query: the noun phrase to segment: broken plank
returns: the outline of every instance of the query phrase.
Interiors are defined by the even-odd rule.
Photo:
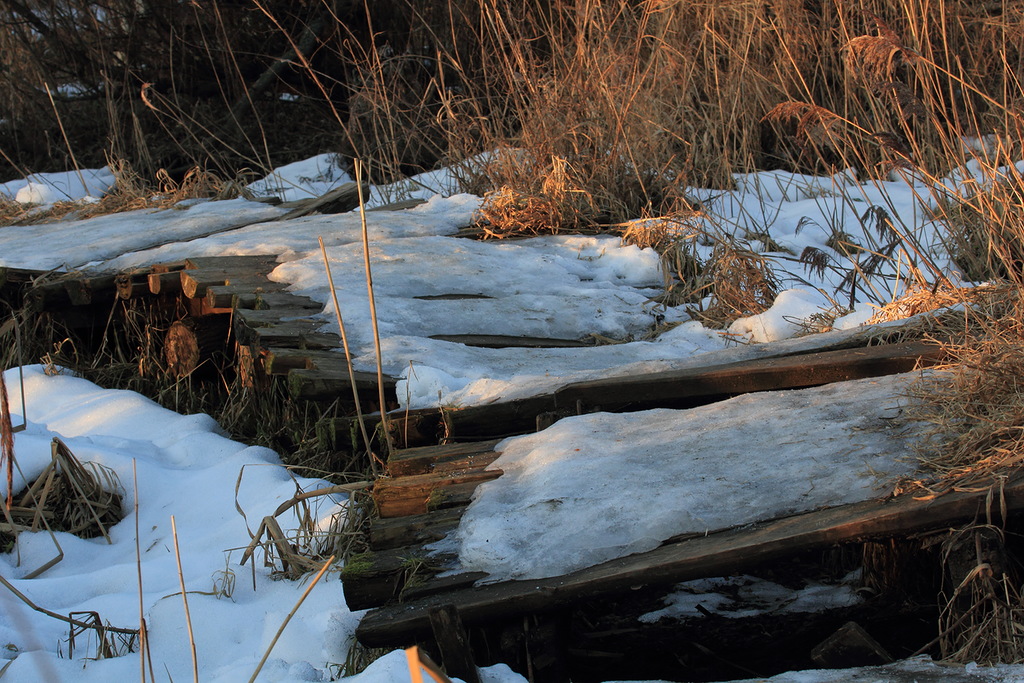
[[[360,186],[353,182],[349,182],[341,185],[316,198],[294,202],[287,202],[279,205],[284,208],[293,208],[288,213],[277,217],[273,220],[289,220],[316,212],[327,214],[343,213],[351,210],[359,206]],[[364,182],[361,189],[364,196],[368,193],[369,184]]]
[[[481,468],[474,468],[466,471],[454,473],[416,475],[394,479],[378,479],[372,491],[372,497],[381,518],[388,518],[422,514],[434,510],[454,507],[467,504],[478,485],[497,478],[503,473],[499,469],[488,470]]]
[[[488,465],[500,455],[494,449],[499,440],[487,441],[450,444],[402,449],[392,452],[387,461],[389,473],[393,478],[424,474],[459,471]]]
[[[936,362],[946,355],[939,345],[922,342],[903,343],[744,361],[715,366],[629,376],[575,383],[555,390],[555,404],[562,407],[581,406],[613,412],[638,410],[655,407],[690,407],[701,404],[692,400],[707,397],[723,398],[752,392],[809,387],[844,381],[912,371],[921,362],[927,364]]]
[[[896,536],[934,529],[983,515],[989,490],[956,491],[928,500],[918,500],[909,494],[881,501],[875,500],[835,507],[714,533],[604,563],[563,576],[531,581],[512,581],[459,590],[447,594],[374,610],[365,616],[355,632],[360,642],[369,647],[391,647],[429,636],[429,609],[446,603],[455,604],[468,624],[544,611],[583,600],[624,593],[638,585],[668,585],[692,579],[722,576],[804,551],[826,547],[839,543]],[[1007,510],[1024,510],[1024,476],[1017,474],[1000,490]]]
[[[423,545],[440,540],[457,527],[465,508],[450,508],[427,513],[397,518],[375,518],[370,521],[367,534],[370,549],[375,551],[392,549],[415,545]]]
[[[429,339],[451,342],[473,347],[500,349],[501,348],[576,348],[591,347],[595,344],[573,339],[561,339],[521,336],[465,334],[463,335],[431,335]]]

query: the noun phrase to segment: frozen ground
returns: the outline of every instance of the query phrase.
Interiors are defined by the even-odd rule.
[[[785,289],[769,312],[718,332],[689,319],[685,307],[669,308],[653,300],[663,282],[656,253],[608,238],[569,236],[482,243],[454,237],[479,204],[476,197],[431,195],[451,180],[437,173],[400,187],[374,188],[374,204],[415,195],[430,201],[412,210],[367,213],[385,370],[402,378],[400,397],[409,406],[478,404],[548,391],[568,381],[738,360],[768,353],[762,341],[803,349],[848,332],[796,339],[802,320],[838,305],[856,310],[836,326],[851,329],[904,288],[908,253],[899,254],[852,294],[842,281],[852,259],[828,247],[837,231],[870,250],[899,230],[912,236],[937,270],[951,270],[926,211],[928,188],[912,180],[858,184],[845,174],[823,179],[774,172],[738,177],[736,191],[691,193],[705,202],[708,231],[731,235],[775,261]],[[651,547],[674,533],[722,528],[765,517],[877,495],[911,467],[903,441],[889,437],[907,376],[734,401],[695,410],[578,417],[502,444],[504,476],[481,489],[454,542],[466,566],[489,571],[493,578],[549,575]],[[190,680],[191,665],[170,530],[171,515],[177,523],[203,681],[246,681],[305,585],[271,580],[267,568],[237,565],[250,528],[296,490],[319,482],[294,480],[281,468],[276,453],[230,442],[206,416],[177,416],[134,394],[103,390],[68,375],[48,376],[37,366],[25,368],[25,415],[17,370],[5,372],[15,421],[28,424],[15,438],[16,457],[28,480],[44,466],[56,435],[79,457],[114,469],[124,491],[129,516],[112,530],[112,543],[57,535],[65,559],[35,579],[24,577],[58,553],[48,534],[22,534],[12,552],[0,556],[0,574],[35,603],[60,613],[92,609],[116,627],[137,625],[140,597],[135,560],[136,521],[142,550],[142,607],[151,631],[155,670],[176,680]],[[269,222],[226,231],[229,226],[277,216],[283,210],[243,201],[190,203],[179,208],[0,230],[0,264],[25,268],[83,268],[109,271],[191,256],[272,253],[281,260],[271,277],[324,304],[324,327],[336,330],[316,237],[325,239],[347,328],[362,369],[374,367],[358,213]],[[139,676],[136,655],[93,662],[81,642],[69,660],[66,625],[30,610],[9,591],[0,590],[0,656],[8,660],[4,681],[112,681]],[[327,681],[343,661],[358,617],[345,606],[336,573],[317,585],[271,654],[260,681]],[[890,669],[786,674],[775,681],[900,680],[1024,680],[1024,667],[971,672],[914,660]],[[470,333],[586,338],[594,334],[624,342],[571,350],[477,349],[431,339],[429,335]],[[324,157],[278,172],[260,191],[316,193],[348,179]],[[404,679],[404,656],[393,652],[356,679],[365,683]],[[810,585],[803,596],[775,596],[774,610],[843,598]],[[547,535],[534,549],[516,530],[538,526],[573,532]],[[323,528],[345,511],[345,499],[324,502],[317,514]],[[829,262],[821,271],[796,262],[807,247],[823,251]],[[499,665],[485,672],[490,683],[524,680]],[[436,294],[476,294],[486,298],[451,301],[418,299]],[[694,587],[682,586],[665,607],[684,606]],[[14,199],[22,188],[11,183],[0,190]],[[701,243],[694,250],[706,258],[714,245]],[[660,502],[636,508],[642,493]],[[658,321],[676,326],[653,336]]]

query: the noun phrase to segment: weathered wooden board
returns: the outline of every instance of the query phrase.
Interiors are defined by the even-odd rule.
[[[265,274],[274,269],[278,264],[278,256],[270,254],[257,255],[220,256],[206,257],[192,257],[185,259],[184,268],[189,269],[201,269],[236,270],[242,272]]]
[[[576,383],[555,391],[555,404],[560,407],[581,406],[614,412],[645,409],[651,407],[671,407],[677,402],[686,407],[692,405],[691,399],[706,397],[725,397],[761,391],[809,387],[850,380],[908,372],[919,364],[934,364],[945,355],[940,345],[923,342],[904,343],[737,362],[719,366],[646,374]]]
[[[344,403],[352,399],[352,384],[347,370],[314,368],[290,370],[287,374],[287,383],[289,392],[293,398],[314,401],[332,401],[340,398]],[[362,400],[374,406],[379,399],[377,373],[354,371],[353,376]],[[388,383],[389,378],[385,378],[385,401],[393,406],[397,404],[394,382]]]
[[[420,546],[440,540],[456,527],[464,512],[464,508],[450,508],[427,513],[396,518],[375,518],[369,522],[368,537],[369,548],[374,551],[394,549],[409,546]]]
[[[354,556],[347,561],[342,573],[343,590],[349,610],[367,609],[403,597],[408,590],[419,587],[426,579],[454,566],[455,556],[432,554],[422,548],[402,548],[393,550],[363,553]]]
[[[315,313],[322,310],[323,306],[307,297],[294,295],[283,291],[287,286],[282,283],[266,281],[243,286],[239,284],[214,286],[207,287],[206,304],[212,308],[232,308],[254,310],[262,310],[279,308],[304,309],[309,313]]]
[[[499,440],[451,444],[397,450],[388,457],[388,472],[394,478],[416,475],[453,472],[487,466],[500,455],[494,449]]]
[[[435,510],[449,508],[467,504],[476,488],[481,483],[495,479],[501,475],[503,471],[496,469],[487,470],[484,465],[458,471],[407,476],[394,479],[380,479],[375,483],[372,493],[374,502],[381,518],[391,518],[422,514]]]
[[[911,371],[920,360],[927,364],[942,358],[941,347],[915,342],[768,358],[645,375],[637,375],[570,384],[549,394],[479,406],[444,410],[443,419],[438,409],[400,411],[389,416],[397,438],[410,433],[409,441],[402,441],[406,447],[434,444],[439,430],[450,440],[467,441],[499,438],[533,432],[557,419],[582,412],[625,412],[663,407],[686,408],[707,404],[744,393],[815,386],[827,383]],[[348,418],[335,418],[320,425],[321,437],[339,439],[349,433],[351,424]]]
[[[485,335],[477,334],[465,334],[461,335],[430,335],[430,339],[452,342],[474,347],[491,348],[574,348],[592,347],[594,344],[572,339],[559,339],[523,336]]]
[[[180,270],[155,271],[150,273],[147,276],[149,291],[153,294],[176,294],[182,290]]]
[[[360,186],[353,182],[347,182],[317,198],[283,203],[279,206],[293,209],[287,213],[272,220],[282,221],[304,216],[316,212],[327,214],[341,213],[349,211],[359,206],[359,198]],[[362,188],[363,195],[368,196],[369,183],[363,183]]]
[[[203,269],[199,270],[179,270],[182,292],[190,298],[206,298],[209,289],[213,287],[232,286],[254,292],[258,290],[271,291],[279,291],[285,289],[288,285],[270,281],[263,274],[234,270]]]
[[[583,600],[626,592],[638,585],[668,585],[686,580],[725,575],[806,550],[828,547],[832,544],[895,536],[939,528],[986,514],[988,490],[954,492],[929,500],[919,500],[910,495],[879,501],[875,500],[831,508],[702,536],[550,579],[507,582],[463,589],[375,610],[366,615],[355,632],[360,642],[369,647],[390,647],[412,642],[430,634],[429,610],[443,604],[455,604],[468,624],[543,611]],[[1024,510],[1024,476],[1017,474],[1004,487],[1002,493],[1007,511]],[[1000,501],[997,490],[991,513],[998,518]]]

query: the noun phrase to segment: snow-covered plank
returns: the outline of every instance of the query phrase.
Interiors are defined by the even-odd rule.
[[[360,642],[369,647],[396,646],[429,635],[429,610],[444,604],[455,604],[468,624],[548,610],[582,600],[625,592],[638,585],[670,585],[684,580],[725,575],[800,552],[846,542],[897,536],[941,527],[984,514],[990,491],[955,491],[932,499],[917,499],[910,495],[839,506],[693,538],[553,578],[529,581],[513,581],[462,589],[372,610],[363,619],[355,632]],[[1007,511],[1024,509],[1024,476],[1017,474],[1006,483],[1001,492]]]

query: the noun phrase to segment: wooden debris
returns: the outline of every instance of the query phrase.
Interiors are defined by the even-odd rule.
[[[882,501],[873,500],[821,510],[701,536],[550,579],[506,582],[462,589],[376,609],[366,615],[357,629],[357,638],[368,647],[385,647],[409,642],[430,635],[429,610],[442,604],[455,604],[468,625],[556,608],[579,601],[627,592],[636,585],[668,585],[691,579],[725,575],[800,552],[846,542],[902,535],[937,528],[984,513],[988,491],[956,491],[925,501],[906,495]],[[1018,474],[1005,484],[1003,494],[1007,511],[1024,510],[1024,475]]]
[[[520,399],[458,409],[407,410],[389,414],[393,440],[407,447],[435,444],[439,438],[461,441],[501,438],[533,432],[563,417],[589,412],[624,412],[661,408],[688,408],[711,403],[749,392],[810,387],[833,382],[905,372],[940,360],[944,353],[938,345],[914,342],[761,359],[657,373],[620,377],[569,384],[551,393]],[[319,428],[320,437],[344,444],[351,429],[349,417],[323,421]]]
[[[842,627],[813,649],[810,656],[813,662],[823,668],[835,669],[860,667],[886,664],[894,661],[891,655],[856,622],[847,622]]]
[[[379,479],[373,488],[373,497],[381,518],[396,517],[420,514],[435,510],[467,504],[476,488],[481,483],[495,479],[502,474],[501,470],[487,470],[482,466],[459,471],[415,475],[392,479]]]
[[[480,683],[479,673],[474,663],[467,633],[456,606],[448,604],[431,609],[429,616],[432,632],[441,654],[442,663],[448,675],[459,678],[468,683]]]

